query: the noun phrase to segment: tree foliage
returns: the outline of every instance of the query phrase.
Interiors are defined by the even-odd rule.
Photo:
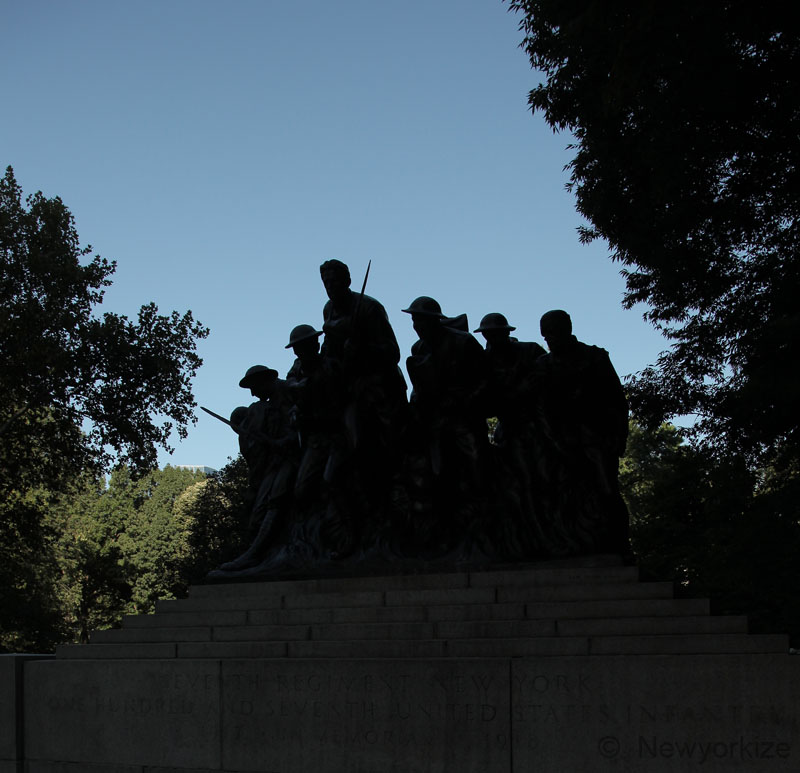
[[[185,548],[180,566],[180,572],[183,582],[187,584],[200,582],[208,572],[243,552],[248,546],[254,535],[249,533],[249,517],[252,507],[251,494],[249,489],[247,464],[242,456],[238,455],[224,467],[193,486],[187,488],[174,503],[174,517],[183,522],[186,539]]]
[[[52,650],[55,644],[63,640],[63,626],[58,589],[59,572],[52,558],[51,547],[54,533],[41,525],[57,498],[48,491],[33,490],[15,498],[14,518],[9,518],[7,512],[0,511],[0,600],[0,651],[39,652]]]
[[[59,641],[72,638],[84,639],[90,628],[121,613],[140,586],[131,583],[131,566],[137,566],[137,578],[145,572],[126,555],[119,537],[131,527],[131,512],[104,508],[111,500],[99,475],[116,462],[138,477],[155,466],[157,447],[167,448],[172,430],[184,437],[195,406],[190,383],[202,362],[195,351],[197,342],[209,333],[189,312],[161,315],[153,303],[142,306],[135,322],[115,313],[96,313],[116,266],[81,246],[71,213],[59,198],[46,198],[40,191],[24,199],[10,166],[0,181],[0,603],[0,647],[20,650],[49,649]]]
[[[59,197],[48,199],[40,192],[24,198],[10,166],[0,182],[0,420],[0,497],[14,496],[40,485],[56,490],[78,470],[107,467],[113,457],[140,470],[154,467],[157,447],[167,448],[172,430],[184,437],[195,406],[190,383],[202,362],[196,353],[196,341],[206,336],[209,331],[193,319],[191,312],[161,315],[153,303],[142,306],[135,322],[115,313],[95,314],[116,265],[98,256],[89,259],[91,247],[81,247],[72,216]]]
[[[125,557],[120,545],[120,538],[125,531],[132,512],[116,495],[115,481],[120,471],[116,471],[107,487],[104,479],[87,474],[76,479],[69,494],[61,496],[46,516],[48,529],[52,535],[47,558],[57,569],[55,588],[62,626],[61,640],[86,642],[90,631],[105,627],[118,620],[131,596],[129,579],[135,568]]]
[[[41,490],[27,498],[32,529],[18,529],[15,549],[4,551],[0,565],[0,651],[48,651],[61,642],[86,642],[91,631],[119,625],[123,614],[151,613],[158,598],[171,598],[185,592],[189,583],[185,570],[192,546],[197,544],[197,532],[208,534],[215,517],[198,506],[189,512],[181,505],[185,492],[206,485],[205,475],[171,467],[134,477],[129,468],[120,465],[107,479],[86,473],[75,478],[67,490],[54,493]],[[221,528],[236,532],[223,513]]]
[[[774,469],[749,470],[741,458],[732,457],[723,464],[682,441],[679,431],[667,424],[650,431],[632,422],[627,453],[620,464],[620,483],[630,511],[632,541],[643,572],[652,577],[675,580],[682,592],[691,597],[711,597],[716,613],[747,614],[754,632],[789,632],[796,647],[800,642],[800,562],[796,561],[800,550],[800,478],[777,480]]]
[[[655,3],[636,0],[608,3],[597,0],[509,0],[510,7],[521,14],[522,45],[545,80],[530,93],[530,104],[556,130],[569,129],[575,137],[570,183],[579,210],[591,224],[582,230],[583,240],[606,239],[628,282],[624,305],[647,304],[645,316],[667,336],[672,346],[631,383],[631,399],[638,416],[654,428],[669,416],[696,415],[693,435],[724,455],[733,451],[756,465],[778,453],[798,457],[800,306],[797,302],[800,279],[798,209],[800,202],[800,115],[795,73],[800,69],[800,28],[791,6],[776,0]]]

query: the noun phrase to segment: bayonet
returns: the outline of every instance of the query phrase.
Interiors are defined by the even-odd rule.
[[[361,291],[356,302],[356,304],[353,315],[354,321],[358,316],[362,302],[363,297],[364,297],[371,265],[371,259],[370,259],[366,270],[364,279],[362,285]]]
[[[238,427],[234,425],[231,421],[203,406],[200,406],[201,409],[213,417],[226,424],[238,432]]]
[[[231,427],[236,433],[268,444],[273,445],[275,441],[260,431],[243,428],[239,425],[235,425],[231,421],[203,406],[200,406],[201,409],[213,417]]]

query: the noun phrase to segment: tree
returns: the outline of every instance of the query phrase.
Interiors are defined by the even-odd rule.
[[[185,490],[175,503],[174,515],[183,525],[186,536],[186,550],[181,561],[180,574],[185,585],[200,582],[210,570],[242,553],[254,536],[247,527],[252,506],[251,495],[249,490],[247,464],[240,454],[220,470]]]
[[[40,191],[24,200],[10,166],[0,182],[0,438],[0,498],[7,500],[39,485],[58,490],[79,470],[107,468],[114,457],[140,470],[154,467],[157,447],[167,448],[171,431],[184,438],[195,406],[190,383],[202,361],[196,354],[196,341],[209,333],[190,313],[161,315],[153,303],[141,306],[136,323],[115,313],[95,314],[116,264],[96,256],[88,260],[92,247],[81,248],[72,215],[59,198],[47,199]]]
[[[157,447],[167,448],[172,430],[184,437],[195,406],[190,383],[201,363],[195,344],[209,332],[188,313],[161,315],[153,304],[142,305],[136,322],[115,313],[95,313],[116,266],[81,246],[71,213],[59,198],[48,199],[40,192],[24,199],[10,166],[0,181],[0,581],[0,648],[15,649],[48,648],[66,636],[73,622],[85,632],[92,610],[112,596],[116,556],[104,550],[102,529],[93,528],[90,513],[72,513],[63,524],[53,515],[76,497],[76,486],[83,491],[115,462],[128,463],[137,474],[155,466]],[[65,605],[63,595],[71,587],[77,595],[75,606]]]
[[[45,490],[32,490],[14,499],[13,519],[0,503],[0,652],[48,651],[64,639],[65,634],[57,589],[58,569],[52,553],[53,533],[42,524],[58,498]]]
[[[632,540],[642,571],[651,577],[675,579],[678,589],[690,596],[711,597],[716,613],[747,614],[754,632],[789,632],[796,647],[800,640],[800,596],[796,593],[800,580],[800,513],[798,507],[798,478],[776,481],[774,470],[749,471],[740,457],[732,457],[724,463],[683,442],[678,431],[668,424],[651,431],[631,422],[627,453],[620,464],[620,485],[630,511]]]
[[[11,549],[0,543],[0,603],[0,651],[46,651],[64,641],[87,641],[90,631],[118,626],[124,613],[152,613],[157,598],[170,598],[184,591],[189,584],[184,571],[190,550],[190,536],[195,528],[195,520],[180,506],[186,492],[206,483],[204,474],[168,467],[135,478],[126,466],[117,466],[108,478],[87,473],[76,476],[66,490],[55,493],[38,490],[27,497],[26,521],[20,518],[19,510],[9,522],[17,527]],[[224,539],[234,539],[229,522],[217,527],[226,531]]]
[[[591,224],[581,231],[582,240],[606,239],[628,282],[624,305],[648,304],[645,315],[672,343],[653,367],[644,370],[630,385],[632,407],[653,429],[670,416],[694,415],[697,419],[690,433],[723,456],[734,451],[756,466],[769,459],[787,466],[798,456],[800,369],[800,275],[798,213],[800,204],[800,109],[794,73],[800,69],[800,37],[797,19],[790,6],[777,0],[655,3],[631,0],[609,3],[598,0],[509,0],[510,8],[521,13],[522,46],[545,79],[528,97],[533,111],[541,110],[553,130],[570,129],[575,140],[569,187],[576,192],[577,208]]]
[[[132,511],[119,542],[121,549],[130,568],[128,579],[131,589],[131,600],[128,611],[139,613],[152,612],[159,598],[174,598],[177,593],[187,589],[180,570],[188,550],[187,541],[190,524],[175,512],[175,506],[186,490],[204,479],[204,474],[168,467],[152,472],[131,484],[128,497],[132,504]]]
[[[118,623],[131,596],[130,577],[132,569],[121,548],[120,540],[132,515],[132,502],[119,500],[119,477],[129,481],[126,468],[117,468],[107,486],[104,478],[86,474],[76,479],[70,492],[61,496],[47,515],[49,530],[53,535],[50,558],[58,569],[55,591],[58,599],[63,627],[62,640],[87,642],[90,631]]]

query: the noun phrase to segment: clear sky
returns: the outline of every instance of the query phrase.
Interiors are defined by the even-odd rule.
[[[641,319],[641,310],[621,310],[624,283],[604,244],[580,245],[573,196],[566,191],[569,135],[552,133],[541,116],[527,110],[527,93],[538,81],[519,45],[518,20],[500,0],[308,0],[299,3],[282,0],[0,0],[3,23],[0,80],[5,115],[0,125],[0,163],[13,166],[22,190],[60,196],[74,215],[82,241],[119,265],[103,309],[134,316],[142,304],[154,300],[163,313],[189,310],[212,331],[199,348],[205,362],[194,384],[197,402],[224,415],[252,399],[237,383],[250,364],[265,363],[285,374],[293,359],[285,347],[290,329],[301,322],[321,326],[325,296],[317,267],[332,256],[347,262],[358,290],[369,259],[373,260],[367,292],[385,305],[405,359],[415,338],[405,308],[417,295],[434,295],[449,316],[467,312],[472,329],[490,310],[505,313],[521,340],[537,340],[540,314],[553,307],[569,310],[579,339],[607,348],[622,377],[653,363],[665,341]],[[221,466],[238,450],[232,431],[199,411],[198,423],[161,463]]]

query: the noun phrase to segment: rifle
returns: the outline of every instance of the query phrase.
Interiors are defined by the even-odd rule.
[[[353,315],[354,322],[358,317],[362,301],[364,296],[368,278],[371,266],[371,260],[370,258],[368,265],[362,285],[361,291],[356,302],[356,304]]]
[[[200,406],[201,409],[213,417],[231,427],[238,435],[244,435],[248,437],[270,445],[274,445],[274,440],[258,430],[243,429],[239,425],[235,425],[229,420],[205,407]]]

